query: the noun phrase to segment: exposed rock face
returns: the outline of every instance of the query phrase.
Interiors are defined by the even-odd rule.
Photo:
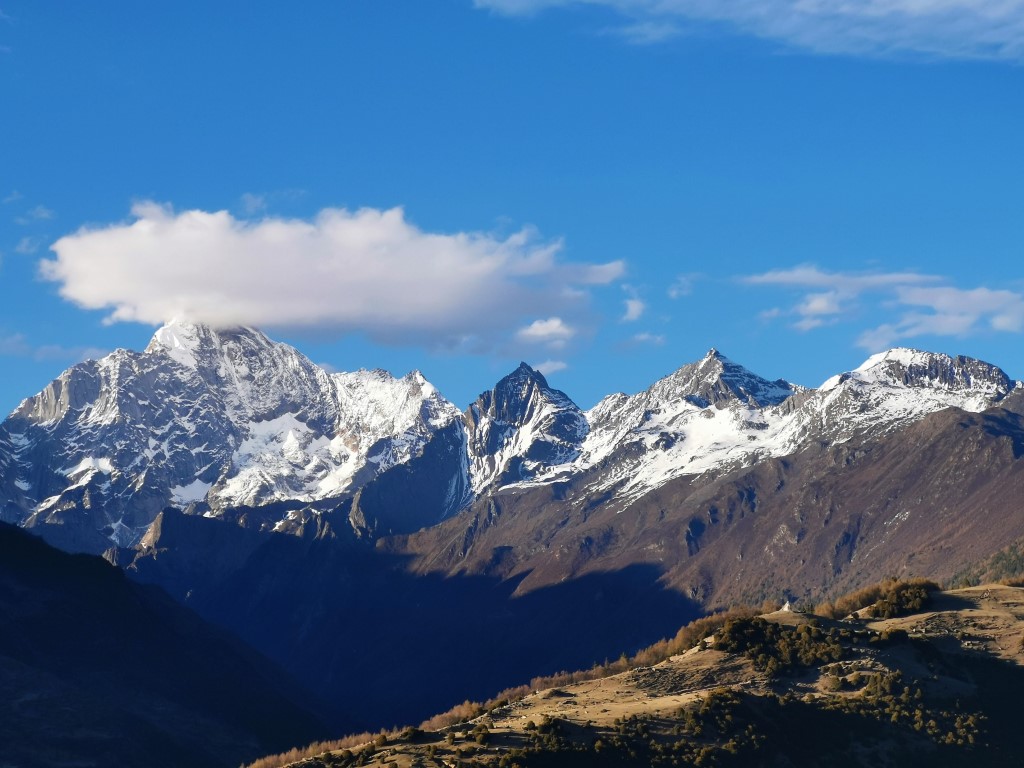
[[[610,395],[585,414],[590,429],[573,460],[534,471],[535,483],[570,482],[620,509],[676,478],[721,474],[754,465],[768,458],[787,456],[812,446],[833,445],[857,438],[884,434],[939,410],[952,407],[976,412],[999,403],[1019,386],[994,366],[974,360],[898,349],[873,357],[856,370],[833,377],[817,390],[809,390],[781,381],[771,382],[758,377],[712,349],[702,361],[685,366],[638,395]]]
[[[760,477],[800,465],[803,486],[816,485],[835,475],[827,452],[847,451],[840,479],[855,483],[865,446],[909,444],[908,429],[939,413],[977,412],[1020,399],[1020,385],[984,361],[904,349],[886,351],[813,390],[756,376],[715,350],[635,395],[611,394],[586,413],[524,363],[461,413],[417,372],[397,379],[382,371],[329,374],[292,348],[251,329],[218,330],[175,322],[158,331],[143,353],[122,350],[67,370],[38,395],[24,401],[0,427],[0,501],[3,519],[38,531],[65,550],[97,552],[136,545],[164,508],[229,519],[250,528],[293,533],[326,524],[322,516],[332,511],[332,534],[377,539],[433,525],[472,505],[466,514],[441,527],[445,543],[428,554],[434,563],[466,558],[486,529],[503,557],[486,554],[487,567],[514,570],[525,542],[548,541],[547,527],[571,536],[573,515],[609,521],[568,544],[569,561],[599,562],[627,538],[617,514],[642,510],[636,546],[653,547],[669,530],[662,522],[711,494],[722,493],[733,477]],[[684,544],[687,558],[707,548],[724,507],[806,503],[759,481],[741,491],[738,502],[719,499],[671,534],[667,557]],[[766,551],[809,537],[800,524],[779,523]],[[540,508],[525,531],[503,511]],[[851,520],[837,552],[852,551],[862,523]],[[559,559],[534,566],[534,582],[548,571],[574,571]],[[619,565],[647,557],[633,548],[615,559]],[[902,479],[904,485],[942,463],[937,460]],[[661,510],[657,522],[643,517],[655,506]],[[423,553],[430,532],[413,549]],[[1012,433],[1010,416],[998,423]],[[948,452],[962,450],[950,439]]]
[[[38,531],[65,550],[96,552],[136,544],[160,511],[170,505],[191,513],[219,516],[234,508],[260,509],[259,526],[283,532],[294,531],[303,504],[314,513],[347,505],[351,525],[360,535],[379,536],[427,527],[502,489],[564,484],[618,510],[679,478],[719,475],[807,449],[885,434],[947,407],[979,412],[1005,399],[1018,388],[1000,369],[976,360],[898,349],[871,358],[857,369],[832,378],[816,391],[758,377],[712,349],[702,360],[684,366],[637,395],[612,394],[586,413],[524,363],[461,414],[416,371],[398,379],[381,370],[330,374],[293,349],[251,329],[219,330],[177,321],[158,330],[144,353],[118,350],[105,358],[71,367],[39,394],[24,401],[0,427],[0,518]]]
[[[567,464],[579,455],[581,443],[588,433],[588,423],[582,411],[562,392],[549,387],[543,375],[523,363],[513,372],[499,381],[492,391],[483,393],[464,415],[468,436],[473,490],[479,494],[491,488],[528,480],[550,467]]]
[[[251,329],[216,331],[200,325],[173,323],[160,329],[144,352],[117,351],[99,361],[88,361],[66,371],[40,394],[23,402],[0,427],[0,446],[10,445],[0,486],[4,519],[39,531],[65,549],[96,552],[137,542],[160,510],[170,505],[212,515],[237,506],[257,506],[287,500],[305,502],[344,497],[391,469],[417,459],[437,433],[444,432],[447,446],[459,446],[460,437],[451,430],[460,413],[416,371],[398,380],[382,370],[329,374],[292,348]],[[408,524],[417,527],[434,522],[461,507],[466,494],[463,468],[457,460],[448,475],[434,479],[451,491]]]
[[[741,602],[757,604],[764,599],[817,600],[849,591],[889,575],[948,579],[1024,535],[1024,421],[1020,415],[998,407],[976,414],[953,408],[935,412],[880,434],[855,437],[839,444],[812,445],[787,457],[765,459],[752,466],[719,475],[678,477],[632,501],[616,502],[586,486],[565,482],[541,487],[508,489],[432,529],[394,540],[398,551],[417,553],[416,569],[457,573],[495,573],[519,582],[520,593],[628,564],[648,563],[661,569],[663,582],[710,608]]]
[[[560,667],[579,667],[659,638],[703,608],[769,598],[818,598],[873,582],[885,574],[947,576],[1024,536],[1022,388],[997,368],[979,361],[897,349],[811,389],[757,377],[714,350],[635,395],[613,394],[585,413],[528,365],[518,367],[461,414],[416,372],[397,379],[382,371],[329,374],[295,351],[250,329],[222,331],[179,323],[160,329],[144,353],[120,352],[70,369],[0,424],[0,508],[5,519],[30,527],[66,549],[103,552],[139,580],[159,584],[180,600],[243,636],[338,704],[358,700],[377,725],[419,716]],[[394,617],[418,627],[425,638],[413,655]],[[407,691],[407,711],[379,692],[385,666],[390,689]],[[443,675],[416,688],[410,681],[441,658]],[[475,625],[451,641],[452,617],[470,613]],[[585,634],[590,641],[564,644],[566,633]]]

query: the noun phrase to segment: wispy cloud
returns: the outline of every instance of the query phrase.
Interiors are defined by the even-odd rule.
[[[553,7],[603,6],[619,13],[624,20],[619,33],[632,42],[655,42],[672,37],[685,29],[699,29],[713,26],[819,53],[884,57],[910,55],[938,58],[1019,60],[1024,57],[1024,0],[573,0],[475,0],[475,6],[510,15],[528,15]]]
[[[858,345],[870,351],[878,351],[902,340],[929,335],[964,337],[988,331],[1019,333],[1024,331],[1024,295],[1009,290],[984,288],[964,289],[948,286],[902,288],[898,290],[896,300],[901,306],[916,308],[903,312],[895,322],[886,323],[862,333],[858,339]]]
[[[22,194],[16,190],[12,190],[12,191],[2,198],[2,204],[10,204],[18,201],[23,198]]]
[[[15,252],[25,255],[30,255],[35,253],[41,248],[43,243],[42,239],[38,237],[27,236],[20,239],[14,248]]]
[[[246,217],[252,217],[266,214],[279,206],[287,206],[300,200],[307,195],[307,191],[299,188],[287,188],[260,192],[245,192],[240,196],[236,210]]]
[[[24,334],[17,333],[3,336],[0,336],[0,355],[7,356],[31,356],[32,349],[27,340]]]
[[[615,281],[625,265],[564,262],[561,241],[543,240],[529,227],[504,237],[480,232],[437,233],[424,231],[408,221],[402,209],[324,209],[312,220],[269,217],[241,221],[228,212],[176,211],[154,203],[139,203],[133,210],[134,221],[84,229],[59,239],[52,247],[56,257],[40,262],[43,277],[59,284],[61,296],[85,308],[110,310],[108,321],[133,321],[156,324],[177,316],[220,326],[244,325],[364,334],[378,342],[410,344],[484,352],[511,341],[552,344],[566,343],[589,308],[589,287]]]
[[[98,347],[90,346],[43,345],[35,349],[32,356],[35,360],[40,361],[50,360],[59,361],[67,360],[73,362],[79,362],[92,359],[98,359],[108,354],[110,350]]]
[[[691,294],[696,277],[695,275],[678,275],[675,279],[669,286],[667,290],[668,297],[674,300]]]
[[[89,346],[68,346],[51,344],[38,346],[33,346],[23,332],[0,336],[0,356],[18,357],[31,359],[38,362],[47,361],[64,361],[74,363],[89,359],[97,359],[106,355],[110,351],[101,348]]]
[[[546,376],[565,370],[569,367],[566,362],[559,360],[547,360],[534,366],[536,370]]]
[[[20,225],[28,225],[36,222],[52,220],[55,216],[54,210],[42,205],[37,205],[22,215],[15,218],[15,222]]]
[[[773,308],[760,314],[761,319],[769,321],[783,317],[795,318],[791,324],[796,330],[804,331],[851,320],[863,314],[869,302],[872,316],[882,312],[895,313],[894,319],[863,331],[856,344],[871,351],[878,351],[904,340],[927,335],[964,337],[985,332],[1024,332],[1024,295],[1010,290],[981,287],[966,289],[948,284],[949,280],[941,276],[910,272],[847,273],[823,271],[812,265],[740,278],[745,284],[796,289],[804,291],[789,309]]]
[[[244,193],[240,199],[242,210],[246,215],[251,215],[263,212],[267,209],[267,200],[265,195],[250,193]]]
[[[657,44],[676,37],[682,33],[680,26],[673,21],[651,20],[646,20],[611,28],[607,32],[634,45],[648,45]]]
[[[785,315],[796,318],[791,325],[798,330],[807,331],[834,323],[843,315],[853,310],[859,297],[867,291],[891,291],[901,287],[941,282],[940,277],[912,272],[850,273],[826,272],[813,265],[803,265],[791,269],[777,270],[741,278],[742,282],[751,285],[772,286],[801,289],[808,289],[789,310],[774,309],[761,313],[762,320]]]
[[[941,277],[913,272],[874,272],[860,273],[826,272],[813,265],[802,265],[791,269],[775,270],[742,278],[748,284],[777,285],[827,289],[845,292],[860,292],[867,289],[890,286],[941,281]]]
[[[640,332],[631,337],[631,341],[635,344],[645,344],[659,346],[663,345],[665,342],[665,336],[661,334],[655,334],[647,332]]]

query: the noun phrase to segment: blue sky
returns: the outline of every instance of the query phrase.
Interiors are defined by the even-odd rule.
[[[772,0],[713,3],[702,0],[353,0],[349,2],[39,2],[0,0],[0,410],[7,411],[76,361],[119,347],[142,349],[160,321],[173,313],[213,322],[254,324],[337,370],[382,366],[399,375],[416,367],[461,407],[523,359],[548,371],[550,381],[586,407],[613,390],[635,392],[714,346],[757,373],[813,386],[886,347],[900,345],[980,357],[1024,378],[1024,2],[982,3],[971,0]]]

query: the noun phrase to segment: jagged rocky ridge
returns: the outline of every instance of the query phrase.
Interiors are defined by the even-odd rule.
[[[159,512],[169,505],[212,517],[238,506],[256,507],[282,502],[312,502],[350,495],[394,467],[416,460],[434,440],[449,441],[453,454],[462,455],[465,447],[459,412],[416,371],[398,380],[382,370],[330,374],[289,346],[276,343],[252,328],[218,331],[195,324],[172,323],[158,330],[144,353],[119,350],[98,361],[88,361],[70,368],[38,395],[22,402],[0,427],[0,445],[10,446],[0,487],[2,519],[36,529],[64,548],[98,552],[113,544],[125,547],[138,541]],[[429,524],[460,508],[467,495],[461,468],[458,462],[433,479],[446,490],[440,509],[428,510],[418,524]],[[286,511],[271,525],[287,526]]]
[[[635,395],[611,394],[586,413],[523,363],[462,413],[416,371],[398,379],[383,371],[328,373],[295,350],[252,329],[217,330],[179,321],[159,329],[144,352],[121,351],[70,368],[38,395],[24,401],[0,427],[0,517],[36,530],[65,549],[97,552],[136,544],[166,506],[214,518],[239,509],[260,509],[259,526],[292,532],[326,509],[343,509],[357,533],[404,532],[430,525],[499,490],[571,483],[620,508],[679,477],[719,474],[815,446],[888,433],[949,406],[975,412],[994,406],[1021,385],[994,366],[972,359],[898,349],[872,357],[856,370],[837,375],[815,390],[758,377],[714,350]]]
[[[160,330],[144,353],[122,352],[69,370],[0,425],[0,504],[4,515],[66,549],[104,552],[134,580],[161,586],[186,605],[252,644],[342,709],[355,703],[370,727],[407,721],[556,669],[579,667],[651,642],[705,610],[747,598],[826,596],[899,572],[944,578],[1024,535],[1017,510],[1024,483],[1023,389],[995,367],[968,359],[894,349],[811,390],[758,378],[714,350],[636,395],[612,395],[585,413],[529,366],[520,366],[461,414],[416,373],[398,380],[382,372],[326,373],[292,349],[251,330],[218,331],[177,322]],[[410,645],[405,627],[416,627],[418,641]]]

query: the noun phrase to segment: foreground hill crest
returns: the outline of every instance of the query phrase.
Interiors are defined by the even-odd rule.
[[[809,444],[840,443],[864,434],[883,434],[945,407],[977,412],[999,403],[1019,385],[993,364],[898,348],[872,357],[857,369],[837,375],[816,390],[759,377],[713,349],[636,395],[611,394],[586,413],[524,362],[462,413],[417,371],[398,379],[381,370],[330,374],[291,347],[250,328],[220,329],[176,320],[158,330],[143,353],[124,350],[70,368],[37,395],[24,401],[0,427],[0,518],[36,530],[66,549],[97,552],[138,542],[161,510],[170,506],[210,517],[230,509],[286,507],[262,517],[266,526],[286,531],[296,505],[312,505],[313,512],[356,499],[354,526],[363,531],[398,532],[428,526],[501,489],[567,483],[621,502],[637,499],[677,477],[723,472],[794,452]],[[420,499],[418,509],[391,509],[412,499]]]

